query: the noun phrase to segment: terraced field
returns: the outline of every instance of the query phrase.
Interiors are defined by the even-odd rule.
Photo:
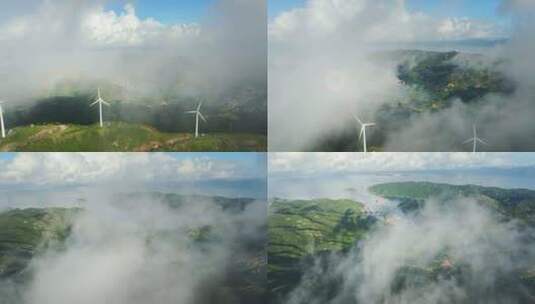
[[[462,186],[421,182],[401,182],[375,185],[370,188],[371,192],[387,199],[400,201],[398,207],[406,213],[393,216],[391,221],[381,221],[365,213],[362,204],[351,200],[331,200],[327,199],[290,201],[277,199],[271,202],[269,215],[268,284],[270,292],[270,303],[286,303],[291,299],[297,298],[296,303],[306,303],[313,300],[319,303],[364,303],[355,295],[363,290],[361,284],[369,278],[357,271],[362,263],[383,269],[375,263],[389,263],[390,260],[380,261],[365,255],[367,246],[377,246],[386,242],[392,245],[390,253],[366,251],[372,256],[389,257],[399,262],[388,268],[389,278],[382,294],[384,301],[408,295],[429,294],[435,288],[443,290],[455,288],[465,297],[466,303],[482,297],[496,297],[500,302],[504,299],[514,299],[513,303],[531,303],[535,296],[535,269],[531,262],[535,258],[528,250],[535,239],[528,231],[533,231],[533,210],[535,203],[535,191],[520,189],[504,189],[471,185]],[[479,222],[467,223],[462,220],[463,214],[456,208],[462,203],[475,203],[497,217],[485,218],[483,225]],[[457,225],[476,225],[481,231],[470,237],[475,243],[463,243],[463,233],[471,234],[470,230],[460,230],[461,235],[447,234]],[[440,230],[443,224],[447,231],[436,234],[438,244],[430,244],[428,249],[422,235],[431,228]],[[435,202],[439,208],[428,219],[423,207]],[[512,240],[504,236],[492,234],[493,229],[515,235],[522,241]],[[512,263],[513,267],[484,264],[495,259]],[[478,275],[492,276],[494,281],[481,284]],[[438,220],[446,215],[453,221],[459,220],[458,224]],[[342,269],[340,265],[353,265],[351,269]],[[348,278],[354,278],[348,286]]]
[[[49,249],[61,249],[64,245],[63,243],[69,235],[72,223],[75,216],[82,211],[79,209],[54,208],[48,209],[16,209],[0,213],[0,278],[17,278],[22,275],[32,258]]]
[[[269,209],[268,228],[269,241],[268,252],[268,286],[273,298],[284,294],[293,289],[300,279],[304,272],[304,264],[318,255],[328,252],[340,252],[351,249],[357,241],[363,238],[365,234],[375,222],[375,218],[364,215],[362,204],[351,200],[324,200],[297,201],[277,200],[272,201]]]
[[[184,225],[162,225],[155,229],[124,231],[112,231],[120,237],[129,237],[129,233],[135,233],[142,237],[148,258],[165,248],[164,253],[176,252],[176,256],[172,254],[159,257],[163,274],[173,278],[174,274],[195,267],[196,272],[194,277],[202,280],[199,287],[203,291],[192,293],[192,303],[261,303],[266,292],[266,273],[265,234],[254,234],[250,229],[245,233],[234,232],[239,227],[250,228],[249,218],[239,216],[249,204],[261,203],[251,199],[236,199],[220,197],[197,197],[155,192],[143,194],[147,198],[159,199],[171,207],[172,212],[181,213],[186,204],[215,204],[206,208],[221,208],[220,221],[201,224],[194,222]],[[29,209],[11,209],[0,212],[0,297],[0,303],[18,304],[25,303],[22,298],[26,289],[34,282],[36,271],[40,271],[32,262],[46,254],[57,254],[60,259],[62,253],[72,249],[72,245],[98,249],[101,243],[92,244],[93,238],[85,239],[75,232],[74,225],[94,221],[90,212],[79,208],[31,208]],[[135,203],[129,200],[133,194],[117,195],[116,207],[131,210],[137,205],[142,194],[135,194],[138,199]],[[231,255],[227,262],[222,264],[220,258],[226,257],[225,252]],[[127,220],[128,214],[123,214],[120,220],[136,226]],[[77,222],[79,216],[85,218]],[[93,265],[98,268],[103,265]]]

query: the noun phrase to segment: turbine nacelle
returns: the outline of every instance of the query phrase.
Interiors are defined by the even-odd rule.
[[[100,127],[103,127],[103,114],[102,105],[110,106],[110,104],[102,99],[101,94],[100,88],[98,88],[98,94],[97,98],[94,102],[90,104],[90,107],[92,107],[98,104],[99,106],[99,113]]]
[[[363,142],[363,149],[365,153],[367,152],[366,133],[366,128],[376,126],[376,124],[374,123],[365,123],[360,120],[360,118],[355,115],[353,115],[354,119],[358,122],[361,127],[359,137],[359,142],[362,138]]]
[[[194,114],[195,116],[195,137],[197,138],[199,135],[199,118],[203,120],[205,122],[207,122],[206,118],[203,115],[200,111],[202,104],[202,102],[200,102],[197,107],[196,110],[191,111],[187,111],[184,113],[189,114]]]

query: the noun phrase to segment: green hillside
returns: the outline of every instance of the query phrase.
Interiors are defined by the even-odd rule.
[[[400,207],[405,211],[414,210],[423,207],[424,201],[432,197],[445,201],[460,197],[474,197],[481,203],[494,210],[506,216],[525,220],[535,224],[535,191],[524,189],[505,189],[493,187],[485,187],[474,185],[455,185],[424,182],[402,182],[398,183],[388,183],[371,186],[370,191],[377,195],[387,198],[400,201]]]
[[[62,247],[64,241],[69,235],[72,223],[73,217],[82,210],[78,209],[51,208],[49,209],[27,209],[23,210],[17,209],[7,211],[0,214],[0,279],[5,278],[17,278],[21,276],[33,257],[43,252],[52,247],[57,249]]]
[[[176,212],[180,213],[185,204],[214,204],[230,217],[216,223],[197,225],[193,221],[190,225],[164,226],[155,231],[147,227],[145,244],[149,252],[157,251],[163,243],[175,249],[177,253],[176,260],[170,257],[168,268],[179,268],[185,263],[184,255],[195,254],[220,248],[227,248],[228,234],[227,229],[238,230],[236,238],[230,249],[232,258],[228,260],[222,272],[221,265],[205,261],[197,261],[202,266],[196,269],[198,277],[206,277],[207,282],[201,282],[203,293],[196,293],[192,303],[260,303],[266,291],[265,235],[252,235],[249,228],[241,235],[238,227],[250,228],[248,216],[240,217],[246,206],[258,202],[248,199],[237,199],[218,197],[198,197],[164,193],[143,193],[148,197],[161,198],[163,203],[169,204]],[[30,264],[34,258],[44,253],[65,250],[67,245],[66,241],[71,234],[71,228],[74,224],[77,216],[84,211],[79,208],[49,208],[37,209],[13,209],[0,212],[0,297],[4,295],[3,287],[6,282],[15,283],[16,297],[21,295],[27,283],[32,281],[33,269]],[[117,195],[116,205],[129,211],[134,208],[131,195]],[[138,204],[141,193],[136,194]]]
[[[504,60],[497,59],[477,54],[454,52],[441,52],[417,50],[398,50],[380,53],[379,59],[383,61],[390,61],[396,66],[397,78],[402,89],[402,93],[387,100],[381,105],[374,115],[368,119],[377,123],[377,128],[371,128],[368,139],[368,151],[383,151],[385,143],[391,134],[396,133],[410,125],[414,120],[423,116],[449,109],[455,101],[459,101],[467,106],[467,111],[477,113],[482,106],[489,101],[485,98],[491,95],[501,98],[505,102],[515,90],[515,83],[503,72],[505,67],[508,63]],[[357,142],[358,131],[352,118],[348,114],[345,127],[329,133],[322,134],[321,138],[308,149],[326,152],[332,151],[347,152],[362,151],[362,146]]]
[[[488,59],[481,55],[453,52],[437,52],[413,50],[395,52],[395,54],[401,61],[398,67],[398,77],[403,84],[423,90],[429,94],[431,103],[419,105],[434,108],[443,107],[450,98],[458,98],[465,102],[474,101],[490,93],[510,93],[514,87],[501,71],[500,67],[504,62]]]
[[[348,200],[323,200],[297,201],[275,200],[271,205],[269,214],[268,281],[271,303],[288,303],[290,295],[300,299],[295,303],[340,303],[355,304],[368,302],[358,302],[355,296],[362,286],[358,283],[365,278],[358,275],[348,284],[347,270],[339,268],[342,262],[355,267],[348,272],[355,275],[361,260],[361,246],[367,246],[366,241],[355,247],[358,241],[370,238],[380,243],[385,232],[395,229],[397,220],[374,225],[378,220],[363,213],[362,204]],[[482,235],[482,243],[489,248],[477,253],[479,261],[491,261],[496,258],[513,261],[513,266],[502,272],[492,274],[492,285],[479,285],[480,279],[473,276],[486,271],[476,268],[485,266],[471,264],[462,258],[446,244],[424,254],[416,248],[414,252],[400,252],[401,257],[407,256],[402,264],[396,265],[383,296],[386,302],[404,294],[426,294],[437,286],[452,286],[465,296],[466,301],[461,303],[474,303],[474,299],[496,296],[498,303],[505,299],[511,299],[512,303],[530,303],[535,295],[535,266],[531,267],[532,255],[519,248],[502,248],[491,242],[493,237]],[[532,223],[535,200],[535,191],[519,189],[506,189],[466,185],[460,186],[422,182],[402,182],[375,185],[370,188],[371,192],[383,197],[400,201],[399,207],[405,211],[416,210],[422,207],[427,199],[433,198],[433,202],[447,206],[450,201],[465,197],[471,197],[484,207],[496,211],[505,225],[515,223],[520,232],[531,231],[529,226],[520,223]],[[416,212],[407,215],[416,226],[422,214]],[[521,243],[535,243],[534,238],[525,232]],[[467,252],[472,252],[471,244],[465,244]],[[492,290],[481,290],[482,286],[492,286]]]
[[[363,214],[363,207],[360,203],[349,200],[323,200],[298,201],[276,200],[272,201],[269,209],[268,226],[268,286],[273,298],[284,294],[293,288],[298,283],[306,268],[305,264],[312,258],[323,253],[346,251],[353,247],[357,241],[363,238],[366,232],[375,222],[375,218]]]
[[[59,124],[34,125],[14,128],[9,133],[6,139],[0,141],[0,151],[47,152],[75,152],[79,151],[94,152],[104,151],[109,152],[137,152],[160,151],[267,151],[267,139],[263,135],[220,133],[206,134],[196,139],[191,133],[162,133],[151,127],[140,125],[117,122],[106,123],[104,128],[94,125],[85,126],[81,125]]]

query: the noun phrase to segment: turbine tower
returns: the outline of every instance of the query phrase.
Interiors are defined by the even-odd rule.
[[[462,143],[465,144],[473,142],[473,153],[476,153],[477,151],[477,144],[478,142],[485,145],[488,145],[488,143],[484,140],[478,137],[477,136],[477,129],[475,124],[473,124],[473,138],[471,138]]]
[[[4,120],[2,104],[4,103],[1,100],[0,102],[0,116],[1,134],[2,138],[4,138],[6,137],[5,130]]]
[[[192,111],[188,111],[184,113],[189,114],[195,114],[196,118],[195,127],[195,138],[198,138],[199,134],[199,118],[201,118],[204,122],[208,122],[207,121],[200,111],[201,105],[202,107],[202,102],[200,102],[196,110]]]
[[[105,101],[101,98],[101,95],[100,88],[98,88],[98,96],[97,100],[90,105],[91,107],[97,104],[99,104],[99,108],[100,124],[101,129],[103,126],[103,104],[107,106],[110,106],[110,104]]]
[[[366,153],[367,153],[366,129],[368,127],[372,127],[376,125],[375,123],[364,123],[355,115],[353,115],[353,116],[358,123],[360,124],[361,128],[359,137],[359,141],[360,141],[362,137],[363,143],[363,152]]]

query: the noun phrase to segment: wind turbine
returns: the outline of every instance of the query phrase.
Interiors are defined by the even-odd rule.
[[[110,106],[110,104],[105,101],[101,98],[101,95],[100,88],[98,88],[98,96],[97,100],[90,105],[91,107],[97,104],[99,104],[99,108],[100,124],[101,129],[103,126],[103,104],[107,106]]]
[[[475,124],[473,124],[473,138],[471,138],[462,143],[464,144],[468,144],[467,143],[473,142],[473,153],[476,153],[477,151],[477,142],[479,142],[485,145],[488,145],[488,143],[484,140],[480,138],[477,137],[477,129]]]
[[[199,118],[201,118],[204,122],[208,122],[207,121],[200,111],[201,105],[202,107],[202,102],[200,102],[196,110],[192,111],[188,111],[184,113],[189,114],[195,114],[196,118],[195,131],[195,138],[198,138],[199,134]]]
[[[359,141],[360,141],[362,137],[363,143],[363,152],[366,153],[367,153],[367,149],[366,132],[366,128],[368,127],[372,127],[376,125],[375,123],[364,123],[355,115],[353,115],[353,116],[358,123],[360,124],[361,128],[359,137]]]
[[[1,100],[0,103],[0,117],[1,133],[2,138],[4,138],[6,137],[5,130],[4,119],[3,114],[3,110],[2,106],[3,102]]]

